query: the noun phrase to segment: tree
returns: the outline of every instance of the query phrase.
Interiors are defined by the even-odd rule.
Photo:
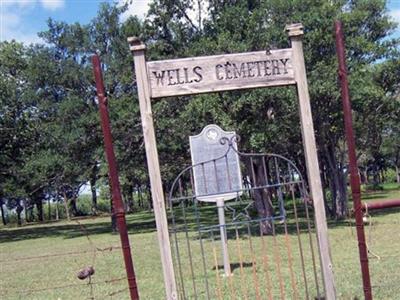
[[[28,196],[29,192],[25,184],[28,178],[21,171],[24,166],[26,157],[32,153],[38,134],[31,119],[32,114],[34,114],[34,103],[33,98],[34,92],[29,85],[27,50],[21,44],[14,42],[0,42],[0,117],[0,149],[0,168],[2,173],[0,177],[0,199],[1,205],[5,203],[12,208],[17,207],[20,209],[20,201]],[[3,205],[2,208],[3,223],[7,223],[4,217]],[[18,216],[20,216],[20,210]]]
[[[327,206],[333,217],[343,218],[347,211],[347,161],[345,153],[342,110],[339,90],[337,84],[337,68],[333,29],[334,19],[343,19],[348,50],[351,91],[358,91],[352,95],[355,103],[354,109],[358,115],[371,115],[371,107],[377,107],[377,100],[384,100],[385,88],[373,77],[374,71],[365,71],[391,57],[398,62],[398,57],[395,50],[399,41],[386,38],[396,26],[387,15],[384,1],[297,1],[285,2],[272,0],[268,1],[238,1],[209,2],[209,17],[203,21],[203,30],[197,30],[196,25],[185,17],[193,6],[193,1],[165,1],[155,1],[149,13],[151,21],[147,22],[147,33],[155,38],[151,43],[151,58],[204,55],[276,48],[288,48],[288,40],[283,30],[286,24],[302,21],[306,32],[304,39],[305,55],[321,168],[324,173],[324,186],[330,188],[331,205]],[[178,143],[180,136],[185,136],[209,122],[218,122],[228,129],[234,128],[243,138],[240,148],[280,153],[295,161],[301,171],[305,173],[296,108],[295,91],[276,89],[221,93],[191,97],[190,103],[180,98],[179,103],[185,103],[184,107],[180,106],[175,99],[162,100],[153,105],[156,117],[159,105],[162,111],[172,112],[168,118],[180,120],[174,124],[184,123],[188,129],[183,135],[178,128],[174,136],[167,134],[160,137],[160,144],[167,145],[165,138],[177,141],[168,143],[173,145]],[[166,155],[160,150],[160,159],[165,164],[172,161],[168,157],[188,157],[188,153],[177,148],[167,147],[174,150]],[[389,117],[387,109],[380,111],[375,109],[373,116],[385,119],[381,122],[386,125]],[[356,117],[356,129],[364,128],[369,120]],[[165,121],[160,118],[155,120],[158,128]],[[375,131],[380,133],[383,127],[378,125]]]
[[[96,187],[107,184],[107,171],[103,148],[90,57],[96,50],[101,55],[115,146],[121,178],[121,185],[127,209],[133,209],[134,196],[149,188],[143,140],[132,61],[126,40],[126,36],[139,36],[148,46],[147,56],[149,60],[290,47],[283,29],[287,23],[301,22],[305,25],[304,47],[321,171],[326,194],[326,205],[333,218],[345,217],[347,206],[347,166],[340,95],[337,82],[337,67],[333,33],[333,21],[340,18],[344,24],[359,158],[366,164],[387,167],[390,163],[399,168],[399,88],[398,84],[399,66],[398,40],[387,38],[396,26],[385,12],[385,1],[374,0],[362,1],[297,1],[284,2],[276,0],[259,1],[237,0],[204,2],[197,0],[167,1],[155,0],[151,5],[148,17],[142,21],[133,16],[122,22],[121,15],[127,7],[102,3],[96,16],[88,25],[72,24],[48,20],[48,29],[39,34],[48,44],[26,47],[14,42],[0,43],[0,102],[1,154],[0,201],[15,207],[25,202],[27,207],[36,206],[39,212],[38,219],[42,219],[42,200],[62,197],[70,203],[73,213],[80,214],[75,207],[79,188],[88,181],[92,188],[92,213],[96,213]],[[306,170],[301,142],[296,93],[295,88],[274,88],[159,99],[153,103],[153,114],[155,121],[161,169],[166,191],[181,168],[190,163],[188,136],[198,133],[208,123],[217,123],[227,130],[235,130],[242,138],[239,146],[242,151],[271,152],[279,153],[294,161],[303,175]]]

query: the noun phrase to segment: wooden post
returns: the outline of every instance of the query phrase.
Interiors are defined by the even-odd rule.
[[[173,300],[177,299],[177,293],[172,258],[165,205],[158,156],[151,107],[151,99],[146,65],[145,56],[145,52],[146,46],[138,39],[131,36],[128,40],[134,59],[137,86],[142,124],[150,182],[153,206],[156,222],[158,239],[161,255],[161,260],[163,271],[167,300]]]
[[[325,209],[323,199],[323,195],[318,160],[310,103],[305,66],[302,42],[303,28],[302,24],[293,24],[286,27],[293,51],[293,65],[295,78],[297,85],[297,90],[299,101],[299,106],[301,125],[302,136],[306,160],[308,181],[310,192],[314,207],[318,244],[320,254],[324,285],[327,300],[336,300],[336,295],[335,286],[331,260]]]

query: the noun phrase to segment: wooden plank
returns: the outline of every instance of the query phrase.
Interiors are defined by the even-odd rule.
[[[299,105],[303,143],[305,154],[309,187],[314,207],[318,244],[320,254],[322,271],[324,279],[325,297],[328,300],[336,300],[336,294],[330,251],[326,218],[318,160],[310,102],[303,52],[302,39],[303,32],[301,24],[295,24],[287,27],[288,34],[291,41],[293,52],[293,66],[295,70],[295,77],[297,84],[297,89],[299,100]]]
[[[147,66],[152,98],[194,94],[241,89],[287,85],[295,84],[294,75],[292,64],[292,49],[278,49],[280,50],[262,51],[188,58],[147,62]]]
[[[157,229],[157,233],[160,250],[166,294],[168,300],[173,300],[177,299],[177,293],[172,258],[165,205],[157,149],[153,121],[151,106],[149,86],[146,69],[145,54],[145,45],[136,39],[128,38],[134,58],[134,61],[138,91],[140,110],[144,137],[146,154],[152,194],[153,206]]]

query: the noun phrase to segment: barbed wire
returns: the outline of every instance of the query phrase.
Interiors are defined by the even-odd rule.
[[[87,286],[91,285],[108,284],[121,281],[123,280],[127,280],[127,277],[121,277],[119,278],[115,278],[102,281],[94,281],[96,282],[91,281],[87,283],[76,283],[59,286],[42,288],[36,289],[14,290],[16,289],[2,289],[1,291],[4,293],[13,293],[28,294],[40,292],[45,291],[56,290],[78,286]]]
[[[13,286],[7,285],[6,290],[3,285],[0,288],[0,298],[6,295],[16,294],[25,296],[32,294],[42,292],[79,287],[79,288],[88,287],[90,296],[88,299],[95,300],[109,298],[128,290],[128,287],[114,291],[99,297],[95,297],[93,287],[95,285],[111,284],[119,281],[127,280],[127,276],[108,279],[101,281],[92,280],[92,276],[95,272],[96,253],[110,253],[117,249],[119,250],[123,248],[119,245],[114,245],[103,247],[97,247],[90,237],[90,233],[82,223],[77,220],[74,221],[78,224],[80,230],[86,238],[89,245],[89,249],[50,254],[18,257],[0,260],[0,262],[3,266],[7,264],[18,264],[18,262],[24,262],[33,260],[44,261],[55,258],[66,257],[70,258],[75,255],[83,255],[92,254],[91,265],[83,265],[75,259],[74,259],[77,269],[80,269],[78,273],[73,275],[74,277],[87,281],[82,283],[73,283],[58,285],[54,286],[54,281],[51,281],[52,286],[37,288],[20,289],[20,286]],[[37,280],[39,281],[30,282],[30,285],[42,285],[49,284],[44,280]],[[121,265],[123,265],[122,258],[121,256]]]
[[[10,263],[22,261],[40,259],[44,259],[56,257],[69,256],[74,255],[85,254],[93,252],[93,248],[89,250],[73,251],[60,253],[43,255],[31,256],[21,257],[8,259],[4,260],[0,260],[0,263]],[[97,247],[94,249],[98,252],[111,252],[114,250],[118,249],[122,249],[122,247],[120,246],[108,246],[110,247],[101,248]]]

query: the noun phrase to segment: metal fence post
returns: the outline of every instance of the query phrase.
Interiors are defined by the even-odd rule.
[[[111,129],[107,106],[107,99],[104,86],[101,69],[100,60],[98,55],[94,55],[92,58],[97,94],[98,98],[101,123],[104,139],[104,145],[109,168],[109,179],[111,184],[112,194],[112,201],[116,218],[117,226],[120,236],[125,265],[128,281],[131,300],[138,300],[139,298],[132,258],[125,216],[125,211],[121,195],[116,160],[113,149]]]
[[[361,202],[359,170],[357,164],[355,140],[353,131],[351,105],[347,77],[347,69],[345,59],[345,48],[341,21],[335,21],[335,28],[336,48],[339,66],[338,73],[341,86],[341,91],[345,128],[346,141],[348,146],[348,151],[350,174],[350,179],[352,194],[353,204],[355,215],[359,252],[362,276],[364,295],[366,300],[372,300],[372,296],[367,249],[364,230],[362,206]]]

